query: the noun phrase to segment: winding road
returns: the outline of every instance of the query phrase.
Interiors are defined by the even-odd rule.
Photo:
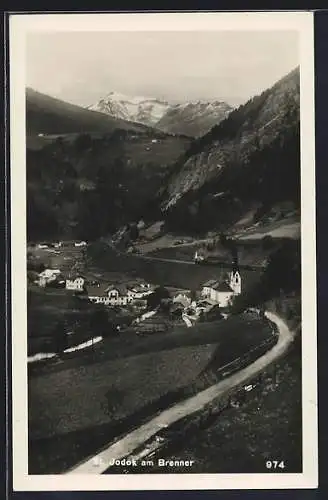
[[[274,347],[245,368],[212,386],[185,400],[165,410],[140,427],[129,433],[116,442],[111,444],[94,456],[87,459],[69,470],[66,474],[102,474],[110,467],[113,460],[121,459],[128,456],[161,430],[166,428],[177,421],[202,409],[210,402],[224,396],[233,389],[244,384],[255,376],[260,373],[269,365],[283,354],[293,340],[293,334],[283,320],[278,316],[271,312],[266,312],[266,317],[278,326],[279,334],[278,341]]]

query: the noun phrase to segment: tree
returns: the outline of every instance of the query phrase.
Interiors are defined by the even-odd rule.
[[[85,133],[77,136],[77,138],[75,140],[74,145],[78,153],[84,152],[85,151],[92,147],[92,139],[90,135],[90,134]]]
[[[262,246],[263,250],[271,250],[273,247],[274,241],[272,236],[271,235],[267,235],[263,237],[261,241],[262,242]]]
[[[94,309],[91,315],[90,320],[90,327],[96,335],[106,335],[109,325],[108,317],[105,309],[103,305],[99,304],[95,304]]]
[[[64,321],[59,321],[56,326],[55,329],[54,335],[55,341],[55,348],[57,353],[61,354],[67,348],[68,342],[67,338],[66,325]]]
[[[151,310],[152,310],[159,306],[160,305],[162,300],[170,297],[170,295],[168,291],[165,287],[160,286],[155,289],[153,293],[148,296],[147,301],[147,308]]]

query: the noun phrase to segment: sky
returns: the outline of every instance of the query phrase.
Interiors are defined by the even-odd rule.
[[[299,64],[298,35],[296,31],[215,31],[171,32],[165,31],[125,32],[119,31],[89,32],[31,32],[27,35],[26,50],[26,85],[54,97],[83,106],[93,104],[112,91],[134,96],[158,97],[172,103],[199,100],[223,100],[233,105],[240,104],[269,87]]]

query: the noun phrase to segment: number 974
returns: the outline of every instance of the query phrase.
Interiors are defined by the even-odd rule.
[[[284,461],[272,460],[274,461],[266,461],[266,468],[269,469],[283,469],[285,468],[285,464]]]

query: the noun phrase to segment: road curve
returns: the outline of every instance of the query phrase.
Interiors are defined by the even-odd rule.
[[[163,429],[183,418],[200,410],[213,400],[223,396],[232,389],[244,383],[262,371],[271,363],[282,355],[286,350],[293,339],[293,335],[283,320],[278,316],[271,312],[266,312],[266,317],[277,325],[279,332],[279,336],[277,344],[269,351],[245,368],[210,387],[162,412],[148,422],[128,434],[118,441],[110,445],[94,456],[85,460],[68,471],[66,474],[101,474],[109,468],[112,461],[120,459],[130,454],[149,439]]]

